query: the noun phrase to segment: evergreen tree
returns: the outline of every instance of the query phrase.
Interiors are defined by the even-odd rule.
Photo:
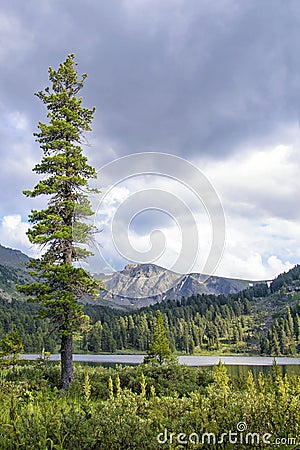
[[[87,342],[87,347],[89,351],[96,352],[101,352],[102,348],[101,344],[102,340],[102,325],[100,321],[98,321],[93,327],[90,332],[88,338]]]
[[[287,309],[287,332],[288,336],[290,339],[294,339],[294,323],[289,306]]]
[[[0,343],[0,357],[8,357],[8,362],[15,364],[19,358],[21,353],[23,353],[24,349],[23,343],[21,338],[15,325],[12,326],[12,331],[4,336]]]
[[[162,315],[159,309],[156,316],[156,321],[154,325],[153,337],[153,341],[148,350],[147,355],[144,359],[145,363],[153,362],[157,362],[161,364],[175,361],[175,358],[171,350],[169,341],[167,336],[166,329],[164,325]]]
[[[82,98],[78,95],[87,76],[85,73],[79,80],[73,55],[71,53],[56,71],[49,67],[49,77],[52,87],[38,92],[37,97],[47,106],[49,123],[38,123],[39,132],[35,133],[36,139],[44,153],[43,160],[32,169],[43,178],[31,191],[24,191],[25,195],[32,198],[42,195],[50,196],[46,208],[42,210],[32,210],[29,219],[32,227],[27,234],[31,243],[40,245],[45,251],[39,259],[31,261],[32,274],[37,281],[18,287],[21,291],[34,297],[30,300],[37,301],[42,306],[40,314],[42,318],[50,318],[61,335],[61,375],[62,389],[68,389],[70,381],[74,378],[72,357],[73,349],[73,335],[87,327],[88,319],[77,301],[86,296],[96,296],[102,284],[91,277],[89,273],[82,268],[74,267],[74,262],[84,259],[91,254],[84,246],[91,240],[94,229],[87,222],[87,218],[93,214],[88,197],[88,181],[96,176],[96,170],[89,165],[82,151],[83,133],[90,130],[95,109],[82,108]]]

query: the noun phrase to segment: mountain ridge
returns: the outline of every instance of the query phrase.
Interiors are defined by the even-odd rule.
[[[13,298],[20,299],[24,297],[19,293],[16,288],[16,284],[25,282],[30,280],[31,278],[26,267],[26,263],[30,262],[30,258],[18,249],[12,249],[4,246],[0,244],[0,297],[10,302],[11,302]]]
[[[108,275],[104,274],[93,274],[96,278],[100,279],[106,284],[106,290],[100,291],[96,304],[108,305],[118,308],[139,308],[168,300],[181,300],[182,296],[186,298],[196,294],[202,294],[227,295],[238,292],[258,282],[217,276],[208,276],[200,273],[180,274],[153,264],[127,264],[124,269]],[[18,249],[11,249],[0,245],[0,271],[2,275],[2,282],[0,281],[0,293],[10,299],[14,297],[19,298],[20,294],[14,289],[17,283],[29,281],[30,277],[26,265],[31,259]],[[96,302],[87,298],[84,302]]]
[[[0,244],[0,264],[3,265],[17,267],[24,267],[24,264],[30,261],[30,257],[25,254],[21,251],[17,249],[13,249],[8,247],[6,247]]]
[[[210,276],[199,273],[184,274],[180,274],[153,264],[127,264],[123,270],[108,275],[102,274],[95,274],[96,277],[103,280],[107,288],[99,293],[99,301],[111,302],[120,307],[125,307],[138,308],[150,305],[159,302],[167,300],[179,300],[183,297],[188,297],[192,295],[204,293],[206,294],[225,295],[238,292],[250,286],[259,282],[249,280],[245,280],[216,276]]]

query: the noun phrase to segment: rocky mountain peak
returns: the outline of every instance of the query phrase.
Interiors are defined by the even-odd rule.
[[[185,274],[179,274],[153,264],[127,264],[122,271],[113,273],[104,279],[106,290],[100,292],[100,301],[103,300],[109,301],[119,306],[138,308],[169,299],[182,300],[180,298],[203,293],[217,295],[222,294],[227,295],[249,287],[249,282],[245,280],[237,280],[213,276],[207,277],[199,273]]]

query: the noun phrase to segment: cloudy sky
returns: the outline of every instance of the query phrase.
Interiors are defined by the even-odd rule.
[[[32,135],[39,120],[46,121],[46,109],[33,94],[48,85],[47,69],[51,65],[56,69],[69,53],[75,53],[79,72],[89,73],[83,94],[84,106],[97,108],[92,131],[87,137],[90,144],[84,150],[99,173],[98,185],[102,190],[103,196],[93,200],[97,211],[95,222],[102,231],[99,235],[98,271],[122,268],[127,260],[145,261],[140,255],[151,255],[151,260],[172,269],[180,257],[183,267],[195,271],[203,269],[222,223],[215,220],[215,211],[205,193],[197,197],[186,164],[191,163],[216,193],[224,211],[225,243],[219,242],[219,263],[214,273],[225,276],[258,279],[272,278],[300,261],[300,163],[299,140],[300,60],[300,2],[296,0],[217,0],[88,0],[84,2],[75,0],[11,0],[0,5],[0,140],[1,144],[0,239],[2,245],[21,249],[28,254],[35,254],[26,237],[28,212],[43,202],[24,198],[21,189],[32,188],[37,179],[30,170],[41,159],[41,152]],[[154,152],[150,176],[146,170],[150,160],[135,158],[128,172],[126,158],[112,166],[114,175],[111,182],[101,168],[127,155]],[[162,170],[158,154],[168,154],[169,161]],[[124,230],[132,249],[124,246]],[[131,218],[125,211],[132,199]],[[182,157],[179,167],[173,157]],[[199,250],[194,259],[193,247]],[[193,253],[193,262],[186,256]]]

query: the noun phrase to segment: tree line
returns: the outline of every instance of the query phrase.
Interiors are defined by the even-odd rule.
[[[275,318],[273,325],[268,329],[264,324],[264,315],[252,310],[258,298],[253,296],[253,289],[227,297],[201,294],[179,301],[167,301],[138,311],[125,314],[113,312],[108,308],[86,305],[85,312],[93,318],[94,324],[92,329],[82,341],[82,350],[93,352],[124,350],[131,349],[144,352],[152,342],[156,311],[160,309],[172,349],[181,352],[190,353],[208,351],[220,351],[223,347],[226,351],[239,352],[251,352],[269,355],[280,355],[295,354],[300,352],[300,306],[289,308],[279,317]],[[263,287],[256,288],[262,292]]]
[[[92,304],[86,304],[83,308],[84,314],[90,317],[92,326],[86,334],[75,336],[75,350],[81,352],[113,352],[122,350],[146,352],[153,340],[157,311],[160,310],[172,351],[184,352],[186,353],[223,351],[258,353],[268,355],[284,355],[300,353],[300,305],[297,291],[289,292],[298,279],[299,265],[288,273],[281,275],[279,285],[276,278],[269,287],[266,283],[258,284],[236,294],[214,296],[216,295],[199,294],[180,301],[170,300],[134,311],[121,312],[109,307]],[[0,300],[0,339],[11,330],[14,323],[24,344],[25,352],[39,352],[43,348],[52,353],[59,351],[60,336],[51,323],[38,317],[39,306],[34,303],[29,303],[14,299],[9,304],[5,298]],[[273,319],[269,313],[275,303],[283,306]],[[286,296],[294,301],[292,307],[287,306]],[[270,305],[264,312],[265,304]]]

